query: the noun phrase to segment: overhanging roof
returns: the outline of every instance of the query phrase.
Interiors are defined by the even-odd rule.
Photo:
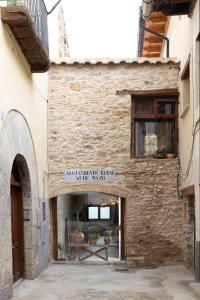
[[[164,44],[164,40],[150,33],[145,31],[139,26],[139,31],[138,52],[138,56],[141,57],[160,57],[161,55]],[[141,14],[140,15],[140,21],[139,19],[140,25],[141,25],[158,33],[162,35],[165,35],[167,31],[169,21],[169,17],[165,16],[162,12],[154,12],[153,14],[152,12],[150,19],[146,21],[143,20]]]
[[[194,7],[197,0],[152,0],[152,11],[155,12],[162,11],[165,15],[169,16],[178,15],[182,15],[186,14],[190,15]]]

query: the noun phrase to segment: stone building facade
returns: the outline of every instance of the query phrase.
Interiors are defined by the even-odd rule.
[[[157,91],[157,93],[177,90],[178,84],[179,65],[176,61],[165,59],[112,60],[107,59],[101,60],[79,61],[69,60],[53,62],[49,76],[48,126],[49,130],[48,148],[49,156],[49,188],[50,198],[74,192],[101,192],[125,198],[124,224],[125,244],[125,255],[128,263],[140,266],[155,266],[172,263],[183,262],[184,248],[182,221],[182,203],[177,194],[177,182],[178,160],[161,160],[151,157],[131,157],[131,112],[132,100],[131,96],[135,93]],[[115,171],[115,178],[109,182],[66,182],[64,175],[65,170],[76,169],[104,170],[110,168]]]

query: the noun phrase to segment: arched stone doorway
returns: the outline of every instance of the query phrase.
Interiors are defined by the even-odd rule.
[[[48,241],[43,245],[41,242],[41,234],[45,235],[44,240],[49,234],[47,227],[48,223],[42,219],[42,204],[39,198],[38,179],[38,173],[35,153],[35,149],[30,129],[26,120],[22,114],[16,111],[10,111],[7,115],[0,136],[0,244],[4,246],[1,248],[0,279],[0,295],[6,295],[6,299],[12,296],[13,276],[13,255],[12,246],[11,213],[12,213],[11,206],[12,201],[11,188],[12,179],[11,176],[14,164],[18,171],[18,179],[21,185],[21,194],[23,206],[23,216],[24,238],[24,272],[18,277],[24,277],[30,279],[34,278],[48,265],[49,246]]]
[[[109,261],[123,260],[126,258],[125,239],[125,228],[126,200],[125,196],[127,191],[121,191],[115,187],[111,186],[111,187],[99,185],[88,185],[77,186],[69,186],[60,190],[60,193],[67,192],[51,199],[51,209],[52,239],[52,256],[55,261],[64,258],[70,260],[73,255],[73,241],[71,244],[71,235],[78,231],[78,227],[81,227],[81,232],[84,233],[84,239],[81,246],[86,250],[91,252],[91,244],[89,237],[93,229],[97,230],[97,240],[95,244],[97,249],[103,249],[105,242],[105,235],[110,231],[111,242],[107,253]],[[72,259],[78,259],[81,261],[87,259],[91,259],[90,255],[84,255],[83,249],[80,249],[79,254],[74,256]],[[77,207],[81,208],[78,224],[77,225],[76,209]],[[97,216],[89,216],[91,210],[96,210]],[[107,216],[103,216],[103,211],[107,211]],[[72,245],[72,251],[69,250]],[[94,256],[92,260],[96,260]]]

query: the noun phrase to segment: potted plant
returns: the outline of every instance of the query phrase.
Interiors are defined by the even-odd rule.
[[[174,154],[174,148],[173,144],[169,144],[167,147],[167,154],[166,155],[168,159],[173,159],[175,155]]]
[[[111,237],[112,233],[112,230],[105,230],[104,235],[104,241],[105,245],[107,245],[111,244],[112,236]]]
[[[156,158],[161,159],[162,159],[166,158],[167,150],[166,146],[162,146],[162,147],[157,149],[156,154]]]
[[[95,228],[92,228],[88,235],[88,239],[90,244],[95,245],[96,245],[96,241],[98,240],[99,236],[99,229],[97,227],[93,227]]]
[[[73,216],[74,214],[76,218],[77,228],[78,229],[74,232],[73,232],[70,234],[71,242],[77,244],[81,243],[84,239],[84,234],[81,230],[80,225],[80,215],[84,208],[85,208],[86,204],[83,202],[77,202],[73,203],[71,208]]]
[[[72,214],[76,217],[77,227],[78,232],[80,229],[80,215],[83,210],[86,206],[87,205],[83,202],[75,202],[72,204],[71,211],[72,209]]]

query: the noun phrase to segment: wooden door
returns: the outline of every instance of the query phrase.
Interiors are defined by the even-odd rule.
[[[125,203],[126,205],[125,200],[124,198],[121,198],[121,260],[124,260],[126,255],[125,254]]]
[[[57,197],[51,199],[51,213],[52,237],[52,255],[54,260],[57,261],[58,259],[58,238],[57,221]]]
[[[13,282],[15,282],[20,279],[24,277],[24,236],[23,215],[23,204],[22,191],[21,187],[11,185],[11,209],[12,231],[12,245],[13,267]]]
[[[196,247],[195,249],[196,237],[196,218],[194,218],[194,238],[193,247],[194,251],[192,252],[194,253],[193,256],[194,254],[193,259],[194,257],[193,262],[193,269],[195,269],[196,261],[195,262],[196,256],[196,251],[195,253]]]

